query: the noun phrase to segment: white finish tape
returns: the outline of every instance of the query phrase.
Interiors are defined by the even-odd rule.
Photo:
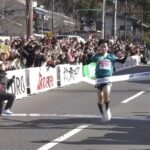
[[[131,80],[142,79],[140,78],[150,77],[150,72],[141,72],[143,73],[138,73],[123,75],[118,75],[109,77],[96,79],[96,84],[104,83],[113,82],[122,81]]]

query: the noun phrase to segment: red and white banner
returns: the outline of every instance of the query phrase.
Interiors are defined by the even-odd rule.
[[[37,67],[35,68],[30,68],[29,71],[29,80],[30,94],[37,93],[49,90],[57,87],[57,77],[56,68],[46,67]]]

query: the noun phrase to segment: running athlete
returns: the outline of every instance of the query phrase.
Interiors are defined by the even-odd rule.
[[[124,63],[126,61],[127,57],[127,55],[126,54],[123,58],[119,58],[113,54],[109,53],[108,52],[108,44],[106,40],[102,39],[98,41],[98,53],[91,57],[88,61],[88,63],[92,62],[96,62],[96,64],[95,75],[97,79],[102,78],[108,77],[112,76],[114,68],[114,63],[117,62]],[[110,121],[111,117],[111,114],[109,106],[109,102],[110,102],[109,98],[111,90],[112,83],[111,82],[108,82],[104,83],[96,84],[95,87],[97,88],[98,100],[98,107],[102,116],[102,120],[103,122]],[[104,112],[103,105],[104,103],[105,105],[105,110]]]

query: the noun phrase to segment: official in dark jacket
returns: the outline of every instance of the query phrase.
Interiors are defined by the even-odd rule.
[[[5,70],[5,65],[1,60],[0,63],[0,115],[4,114],[9,115],[13,113],[10,110],[13,104],[15,99],[15,95],[12,93],[8,93],[7,91],[11,85],[14,81],[15,77],[14,76],[10,79],[7,78],[7,74]],[[3,108],[4,104],[3,106],[5,100],[6,100],[6,104],[4,108],[3,110]]]

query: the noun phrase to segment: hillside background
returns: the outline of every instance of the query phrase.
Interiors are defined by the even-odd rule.
[[[150,5],[150,0],[122,0],[118,0],[118,14],[121,14],[127,12],[129,16],[135,17],[139,19],[142,19],[144,23],[148,24],[149,26],[150,22],[150,9],[149,11]],[[69,16],[73,16],[73,12],[79,9],[102,9],[102,1],[104,0],[54,0],[55,4],[55,10],[56,12],[60,12],[65,14]],[[51,9],[52,7],[52,0],[38,0],[36,1],[40,4],[38,5],[44,5],[46,9]],[[106,5],[106,10],[113,10],[114,5],[113,4],[113,0],[106,0],[107,4]],[[89,11],[84,12],[85,15],[90,15],[90,16],[94,15],[94,12]],[[127,1],[127,7],[125,11],[125,2]],[[144,12],[143,14],[141,13]]]

